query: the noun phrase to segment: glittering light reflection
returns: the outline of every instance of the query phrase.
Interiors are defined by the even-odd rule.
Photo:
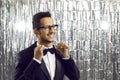
[[[28,31],[30,31],[32,30],[30,23],[31,22],[27,22],[23,20],[24,21],[20,20],[18,20],[15,22],[14,29],[15,30],[19,32],[25,32],[27,28]]]
[[[24,32],[25,30],[25,25],[26,25],[24,21],[17,21],[15,24],[15,28],[14,29],[20,32]]]
[[[102,21],[100,26],[102,30],[107,31],[109,30],[110,26],[108,22],[106,21]]]

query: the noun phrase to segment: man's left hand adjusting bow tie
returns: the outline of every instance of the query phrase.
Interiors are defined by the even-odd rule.
[[[48,51],[52,54],[55,53],[55,49],[56,50],[54,46],[52,48],[44,49],[43,51],[43,55],[46,55]]]

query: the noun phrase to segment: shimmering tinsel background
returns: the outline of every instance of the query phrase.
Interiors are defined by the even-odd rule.
[[[33,35],[32,26],[32,15],[40,11],[49,11],[51,12],[54,19],[59,26],[55,43],[56,44],[61,41],[66,42],[70,47],[70,53],[74,59],[80,71],[81,80],[120,80],[120,1],[118,0],[0,0],[0,80],[13,80],[14,71],[16,62],[16,54],[21,50],[32,44],[36,39],[34,33]],[[109,28],[107,29],[103,29],[108,26]],[[108,25],[105,24],[107,23]]]

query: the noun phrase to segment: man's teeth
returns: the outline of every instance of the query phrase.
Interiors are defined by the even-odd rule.
[[[51,37],[55,35],[51,34],[47,36],[51,36]]]

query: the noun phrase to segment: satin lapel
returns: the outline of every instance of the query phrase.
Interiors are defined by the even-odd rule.
[[[60,69],[61,71],[60,67],[60,63],[59,60],[56,59],[56,65],[55,76],[55,80],[57,80],[60,75]]]
[[[41,68],[44,74],[47,76],[48,80],[50,80],[50,76],[48,71],[43,60],[42,61]]]
[[[61,60],[57,59],[61,57],[59,55],[58,57],[59,53],[57,52],[55,53],[56,59],[56,67],[55,72],[55,76],[54,80],[62,80],[60,79],[62,74],[61,75],[62,66],[60,61]]]

